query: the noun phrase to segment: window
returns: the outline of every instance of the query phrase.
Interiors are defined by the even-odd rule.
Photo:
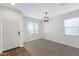
[[[64,23],[65,35],[72,35],[79,36],[79,18],[71,18],[73,19],[68,19],[64,20]]]
[[[38,33],[38,24],[37,23],[33,23],[33,29],[34,33]]]
[[[36,33],[38,33],[38,23],[28,22],[28,30],[31,34]]]

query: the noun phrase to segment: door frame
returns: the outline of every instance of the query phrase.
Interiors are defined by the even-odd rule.
[[[0,37],[1,41],[0,44],[1,42],[0,46],[1,44],[0,53],[3,53],[3,48],[2,50],[3,44],[3,34],[2,36],[3,32],[3,27],[2,20],[2,16],[0,16],[0,22],[1,26],[0,24],[1,28],[1,34],[0,32],[1,36],[1,39]]]
[[[19,46],[20,48],[24,46],[23,43],[23,25],[22,27],[23,23],[23,19],[21,19],[20,22],[20,40],[19,44],[20,42]],[[1,41],[0,43],[1,43],[0,53],[3,53],[3,48],[2,50],[3,44],[3,21],[2,23],[3,16],[0,16],[0,20],[1,26],[0,24],[1,28],[1,34],[0,32],[1,36],[1,39],[0,37]]]

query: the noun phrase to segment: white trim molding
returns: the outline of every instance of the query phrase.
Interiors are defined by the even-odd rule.
[[[2,16],[0,16],[0,21],[1,23],[0,27],[1,25],[1,42],[0,40],[1,44],[0,53],[4,52],[3,51],[2,47],[3,45],[3,29],[2,20]]]
[[[24,44],[23,39],[23,16],[21,20],[20,18],[20,47],[23,47],[24,46],[23,42]]]

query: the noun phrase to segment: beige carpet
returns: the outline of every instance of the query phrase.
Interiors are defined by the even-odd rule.
[[[75,48],[68,46],[58,43],[50,41],[43,39],[38,39],[40,40],[29,41],[31,42],[24,43],[24,48],[27,49],[28,52],[33,56],[79,56],[79,49],[77,48]]]

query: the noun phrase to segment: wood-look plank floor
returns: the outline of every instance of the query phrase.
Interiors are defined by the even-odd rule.
[[[17,48],[13,49],[10,50],[6,51],[5,51],[1,54],[0,55],[1,56],[30,56],[29,52],[24,48]]]
[[[4,53],[0,55],[2,56],[79,56],[79,49],[77,48],[76,48],[69,46],[65,45],[55,42],[53,42],[48,40],[42,39],[38,39],[40,40],[36,40],[24,43],[24,48],[16,48],[8,51],[2,52]]]
[[[62,44],[55,42],[53,42],[48,40],[42,39],[38,39],[40,40],[36,40],[25,43],[24,46],[29,52],[30,53],[32,54],[30,55],[37,56],[79,56],[79,49],[77,48],[76,48]]]

